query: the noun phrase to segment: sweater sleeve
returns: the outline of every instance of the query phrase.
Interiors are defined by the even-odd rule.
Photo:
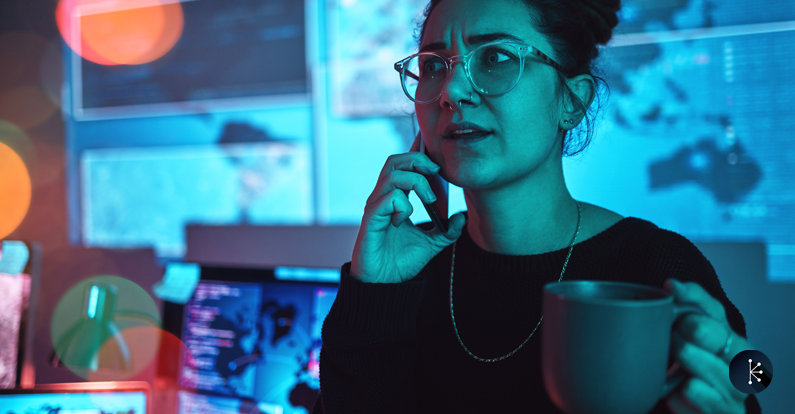
[[[682,282],[696,282],[708,293],[720,302],[724,307],[727,319],[732,330],[743,337],[747,337],[745,320],[738,309],[730,300],[723,289],[719,278],[710,262],[693,243],[683,236],[667,230],[662,230],[662,235],[651,245],[652,258],[648,263],[648,274],[656,274],[654,278],[662,284],[666,278],[674,278]],[[761,413],[761,408],[755,396],[751,394],[745,401],[746,413],[751,414]]]
[[[423,280],[414,280],[397,284],[370,284],[361,282],[349,275],[350,263],[346,263],[341,270],[341,280],[339,292],[322,328],[322,346],[320,360],[321,395],[315,411],[329,414],[380,413],[415,413],[414,372],[417,350],[416,318],[425,285]]]

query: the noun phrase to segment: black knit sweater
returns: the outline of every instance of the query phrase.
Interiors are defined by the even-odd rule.
[[[449,289],[452,247],[446,247],[412,281],[396,284],[365,284],[348,275],[350,264],[342,266],[340,291],[323,325],[320,365],[321,393],[314,413],[485,413],[514,412],[559,413],[545,392],[541,373],[540,328],[521,350],[506,360],[494,363],[479,362],[467,355],[456,339],[450,316]],[[525,340],[541,318],[543,285],[559,278],[568,248],[537,255],[515,256],[492,253],[477,247],[464,227],[456,248],[454,299],[456,322],[461,339],[471,352],[483,358],[499,357],[511,351]],[[635,218],[625,218],[596,236],[575,244],[564,280],[599,280],[628,282],[661,287],[667,278],[696,282],[724,305],[731,328],[744,337],[746,333],[743,317],[726,296],[712,266],[694,245],[681,235],[660,229],[650,222]],[[752,395],[745,403],[749,413],[761,412],[756,400]],[[668,413],[662,399],[651,413]]]

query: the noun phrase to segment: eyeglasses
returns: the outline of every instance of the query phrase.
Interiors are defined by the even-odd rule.
[[[419,103],[431,103],[439,99],[455,62],[463,62],[466,76],[473,87],[482,95],[491,96],[505,94],[517,85],[523,71],[526,55],[537,57],[542,62],[564,73],[563,67],[545,54],[532,46],[506,41],[497,41],[482,45],[465,55],[448,57],[432,52],[426,52],[415,54],[395,63],[394,68],[400,73],[402,86],[405,93],[412,101]]]

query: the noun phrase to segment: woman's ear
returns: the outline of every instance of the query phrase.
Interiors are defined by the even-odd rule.
[[[569,91],[564,96],[561,121],[561,127],[564,129],[571,129],[580,123],[594,99],[596,86],[594,78],[590,75],[585,74],[565,79]],[[563,121],[570,121],[568,124]]]

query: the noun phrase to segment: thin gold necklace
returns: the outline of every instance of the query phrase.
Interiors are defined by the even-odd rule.
[[[543,319],[543,315],[529,336],[515,349],[502,357],[496,358],[482,358],[475,355],[465,346],[460,337],[455,321],[453,306],[453,283],[455,260],[455,255],[456,243],[454,243],[452,250],[452,258],[450,284],[450,309],[451,317],[456,336],[460,344],[469,356],[481,362],[494,362],[501,361],[513,355],[526,344],[536,331],[538,327]],[[580,229],[581,219],[581,210],[579,202],[575,201],[578,209],[578,218],[576,230],[570,244],[569,248],[558,282],[562,280]]]

